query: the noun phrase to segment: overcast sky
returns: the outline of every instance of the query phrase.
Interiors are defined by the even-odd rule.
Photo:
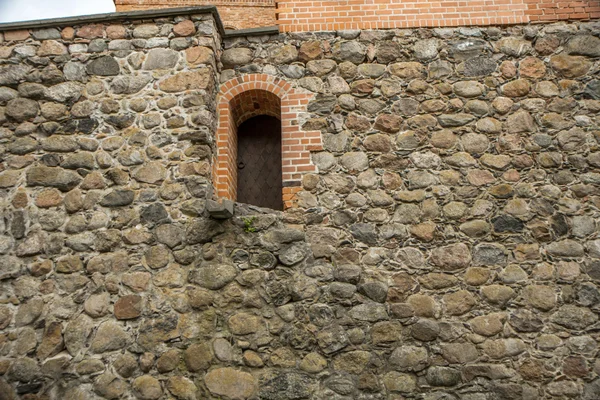
[[[114,12],[115,8],[113,0],[0,0],[0,22],[9,22],[62,17]]]

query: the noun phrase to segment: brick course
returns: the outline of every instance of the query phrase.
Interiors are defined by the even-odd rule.
[[[421,0],[402,1],[376,0],[325,0],[321,1],[303,0],[220,0],[213,2],[202,0],[114,0],[118,11],[124,11],[214,4],[217,7],[227,29],[240,29],[278,25],[282,32],[324,31],[354,29],[380,29],[426,27],[481,26],[547,22],[563,20],[586,20],[600,17],[600,0],[571,1],[553,0],[494,0],[466,1],[442,0],[437,1]]]
[[[325,31],[349,29],[379,29],[425,27],[502,25],[577,19],[590,19],[600,17],[600,1],[587,1],[569,2],[554,0],[541,2],[536,0],[491,0],[462,2],[456,1],[440,1],[418,0],[396,2],[385,0],[340,0],[334,1],[285,0],[277,2],[277,22],[282,32],[301,31]]]

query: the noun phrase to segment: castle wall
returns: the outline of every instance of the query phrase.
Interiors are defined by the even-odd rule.
[[[598,22],[533,26],[320,32],[221,38],[211,14],[5,32],[0,43],[0,295],[0,398],[14,399],[326,399],[595,399],[600,390],[599,331],[600,277],[598,120],[600,111]],[[321,131],[324,149],[310,152],[317,171],[304,174],[292,207],[283,214],[236,203],[233,218],[217,220],[209,215],[219,83],[262,73],[315,96],[292,122],[308,132]]]

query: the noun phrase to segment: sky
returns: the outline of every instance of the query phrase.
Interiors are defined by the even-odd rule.
[[[0,23],[41,19],[53,18],[114,12],[115,8],[113,0],[0,0]]]

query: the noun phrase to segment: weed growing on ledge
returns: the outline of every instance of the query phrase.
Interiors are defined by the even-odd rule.
[[[244,218],[242,219],[244,223],[244,231],[247,233],[256,232],[256,228],[253,225],[257,217],[255,216],[251,216],[253,217]]]

